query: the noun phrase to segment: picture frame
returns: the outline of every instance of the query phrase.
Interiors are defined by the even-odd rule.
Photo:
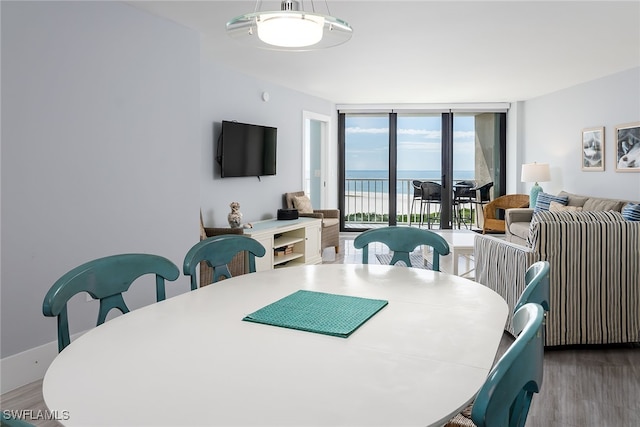
[[[640,121],[628,124],[620,125],[615,128],[616,152],[616,172],[640,172]]]
[[[583,129],[582,136],[581,162],[583,171],[604,171],[605,161],[605,139],[604,126],[596,127]]]

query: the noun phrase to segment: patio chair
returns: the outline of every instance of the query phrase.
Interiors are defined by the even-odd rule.
[[[424,206],[426,203],[427,209],[427,224],[428,228],[431,228],[432,217],[431,216],[431,205],[433,204],[441,206],[442,198],[442,188],[441,184],[435,182],[427,181],[421,183],[421,193],[420,218],[419,225],[422,226],[424,219]]]

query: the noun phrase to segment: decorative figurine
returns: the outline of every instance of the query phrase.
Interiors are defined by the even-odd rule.
[[[231,211],[228,215],[228,222],[231,228],[252,228],[252,223],[243,224],[242,221],[243,214],[240,211],[240,204],[237,202],[230,203]]]

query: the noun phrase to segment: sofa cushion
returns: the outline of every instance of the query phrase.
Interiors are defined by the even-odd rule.
[[[623,218],[628,221],[640,221],[640,204],[628,203],[622,209],[621,213]]]
[[[552,212],[564,212],[562,211],[573,212],[581,211],[583,210],[582,206],[570,206],[568,205],[566,206],[560,203],[553,201],[550,204],[549,211]]]
[[[568,197],[568,201],[567,206],[578,206],[582,207],[589,198],[588,196],[582,196],[569,193],[565,192],[566,191],[562,191],[557,195],[559,196]]]
[[[583,210],[588,211],[620,211],[624,202],[615,200],[602,199],[598,198],[589,198],[583,206]]]
[[[534,211],[534,214],[540,212],[545,211],[549,211],[550,203],[554,201],[566,206],[568,202],[568,197],[564,196],[556,196],[546,193],[539,193]]]
[[[339,224],[339,218],[328,218],[324,217],[323,220],[323,224],[322,222],[323,227],[328,227],[333,226]]]

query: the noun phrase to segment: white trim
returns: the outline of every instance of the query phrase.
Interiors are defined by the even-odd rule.
[[[1,388],[1,393],[5,393],[35,381],[43,378],[49,366],[58,353],[58,342],[54,341],[2,359],[0,361],[0,372],[2,377]]]
[[[506,102],[490,102],[485,103],[471,103],[437,104],[338,104],[336,107],[339,112],[358,113],[378,113],[382,112],[387,113],[393,112],[398,113],[427,113],[460,112],[507,112],[510,107],[510,103]]]
[[[43,378],[49,366],[58,354],[58,344],[57,340],[40,346],[0,359],[0,377],[2,380],[0,384],[0,395]],[[85,332],[81,332],[71,336],[72,341],[80,336]]]
[[[328,199],[327,195],[328,159],[328,154],[329,140],[331,133],[331,117],[321,114],[303,110],[303,139],[302,162],[303,167],[302,180],[303,187],[304,189],[305,174],[307,171],[305,170],[306,148],[306,139],[308,136],[307,125],[308,121],[313,120],[318,121],[322,123],[321,134],[321,204],[320,209],[325,209]]]

